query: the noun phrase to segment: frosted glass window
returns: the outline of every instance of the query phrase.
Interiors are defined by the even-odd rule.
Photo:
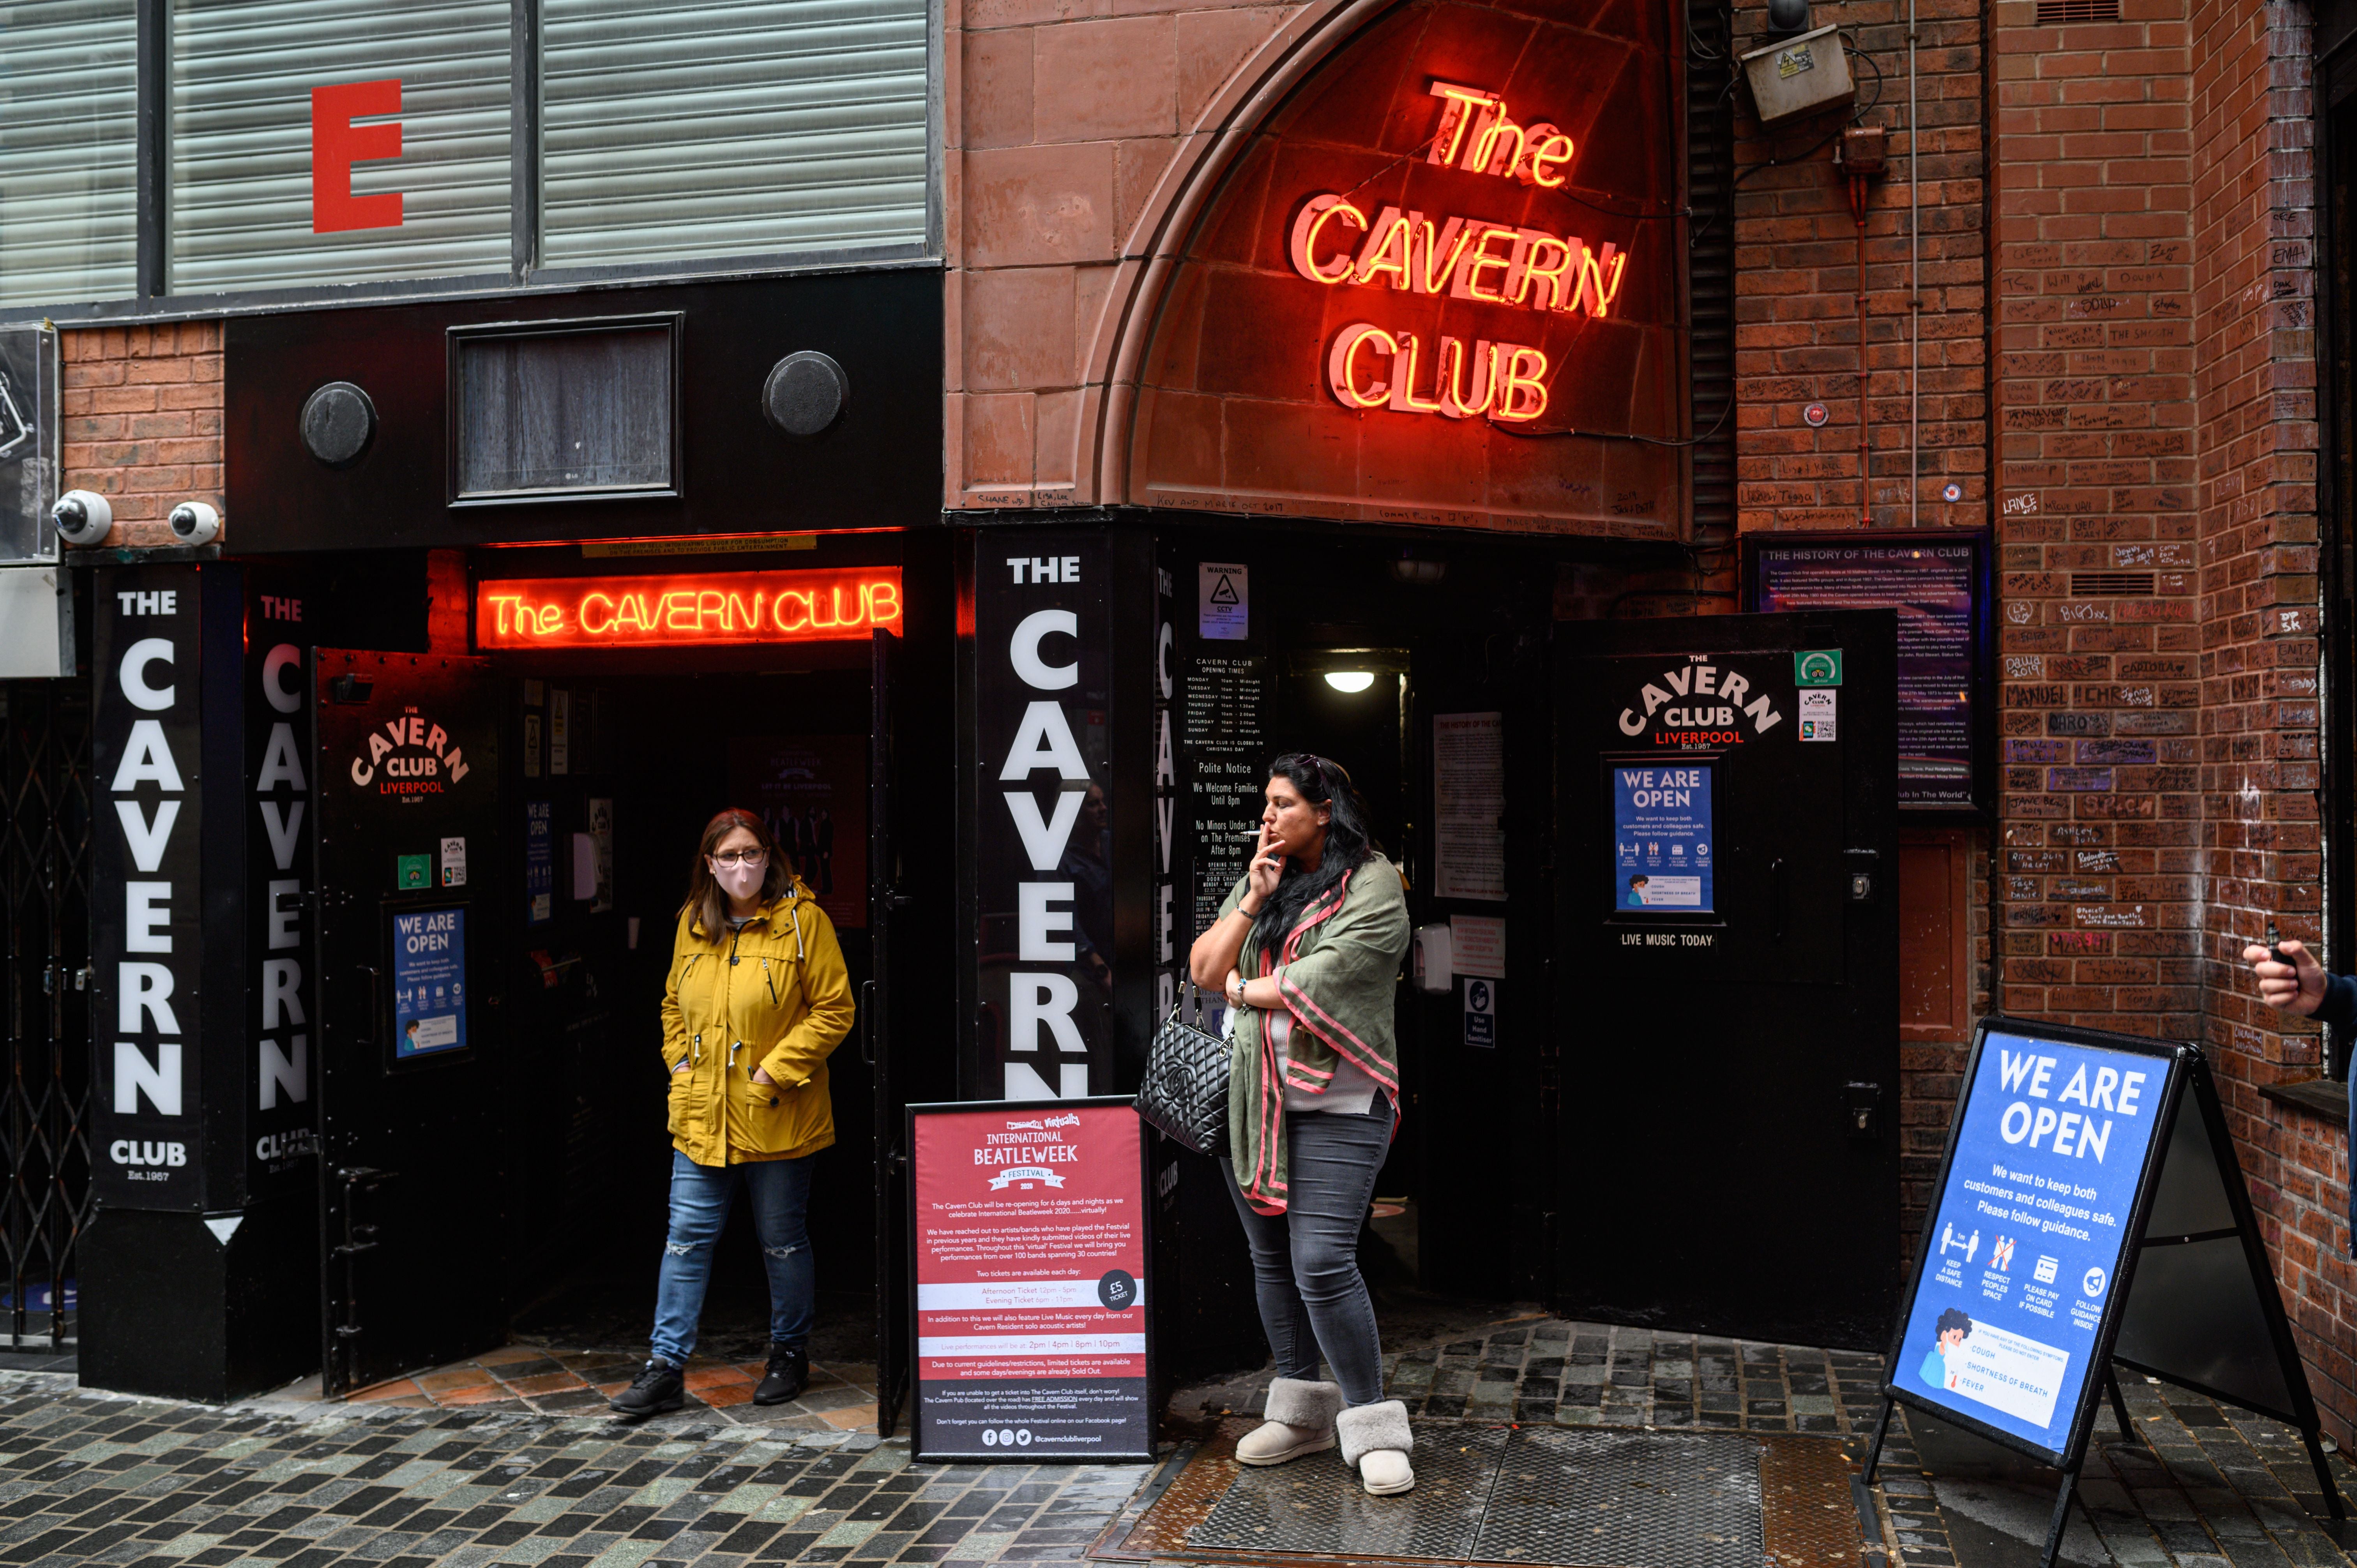
[[[33,305],[131,296],[136,286],[136,16],[134,0],[0,0],[0,305]]]
[[[511,24],[508,0],[177,0],[172,9],[170,285],[175,294],[507,272],[511,263]]]
[[[927,0],[687,0],[654,6],[639,0],[546,0],[543,10],[542,265],[614,264],[920,243],[927,238]]]

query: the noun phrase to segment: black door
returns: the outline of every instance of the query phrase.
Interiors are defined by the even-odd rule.
[[[479,659],[317,650],[313,728],[317,811],[313,831],[320,899],[315,955],[319,999],[324,1389],[338,1393],[483,1350],[503,1341],[507,1316],[500,1252],[502,1200],[496,943],[497,706]]]
[[[907,1091],[895,1071],[892,983],[912,977],[915,971],[896,963],[896,915],[906,903],[893,825],[894,733],[893,665],[899,639],[882,629],[873,633],[868,871],[872,969],[858,1007],[863,1054],[871,1069],[874,1099],[878,1434],[891,1436],[912,1372],[913,1309],[905,1139]]]
[[[1561,627],[1556,664],[1556,976],[1551,1001],[1556,1083],[1555,1302],[1566,1315],[1751,1337],[1869,1348],[1886,1337],[1900,1269],[1896,847],[1895,615],[1885,610]]]

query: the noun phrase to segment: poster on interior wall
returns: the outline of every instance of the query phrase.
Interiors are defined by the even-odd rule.
[[[1493,712],[1434,715],[1433,774],[1435,830],[1434,891],[1439,897],[1503,901],[1506,897],[1505,875],[1502,714]]]
[[[916,1367],[912,1439],[919,1462],[995,1460],[1022,1463],[1152,1459],[1155,1451],[1146,1312],[1148,1243],[1142,1124],[1126,1097],[909,1106],[912,1178]]]
[[[1889,608],[1898,612],[1898,800],[1900,810],[1919,813],[1973,811],[1986,808],[1994,721],[1988,535],[1984,532],[1919,530],[1795,533],[1745,538],[1745,609],[1759,613],[1832,608]],[[2052,760],[2076,760],[2058,750]]]
[[[736,738],[729,743],[728,797],[730,803],[759,815],[781,851],[838,929],[865,929],[867,925],[866,813],[869,741],[866,736],[818,736]]]

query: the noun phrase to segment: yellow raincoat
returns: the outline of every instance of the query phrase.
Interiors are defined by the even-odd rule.
[[[663,1004],[664,1063],[671,1071],[668,1122],[677,1149],[699,1165],[710,1166],[806,1156],[835,1142],[825,1059],[850,1031],[855,1012],[845,963],[831,920],[799,878],[742,927],[712,939],[693,913],[682,914]],[[751,1075],[764,1068],[775,1083],[757,1084]]]

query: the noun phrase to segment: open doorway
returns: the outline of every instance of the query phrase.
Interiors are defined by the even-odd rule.
[[[517,918],[504,924],[511,1037],[524,1073],[550,1089],[511,1108],[516,1189],[510,1240],[513,1331],[524,1341],[643,1358],[666,1222],[671,1144],[665,1129],[661,1012],[680,908],[701,828],[718,810],[734,805],[759,813],[833,921],[856,999],[872,975],[866,864],[870,684],[866,670],[634,674],[556,667],[507,682],[511,739],[502,750],[522,886]],[[809,1219],[820,1297],[810,1354],[820,1366],[871,1367],[876,1360],[873,1083],[858,1025],[828,1062],[837,1143],[817,1155]],[[716,1251],[697,1354],[724,1362],[758,1361],[768,1350],[768,1287],[747,1208],[737,1204]]]

